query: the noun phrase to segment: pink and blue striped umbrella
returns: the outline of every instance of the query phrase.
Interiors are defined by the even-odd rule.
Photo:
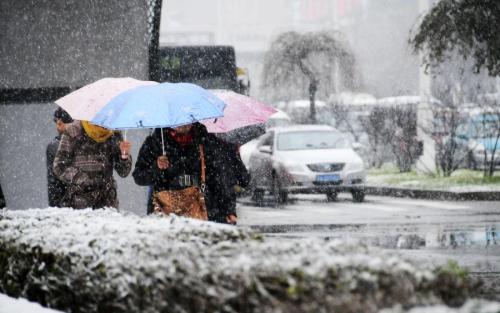
[[[156,82],[139,80],[128,77],[121,78],[104,78],[80,88],[57,100],[54,102],[69,113],[73,119],[78,120],[92,121],[95,116],[99,112],[115,97],[124,92],[138,87],[159,84]]]
[[[274,108],[269,106],[253,98],[227,90],[212,90],[213,93],[226,104],[224,111],[224,116],[220,118],[204,120],[201,122],[206,126],[208,131],[214,133],[226,133],[250,126],[265,123],[271,115],[278,111]]]

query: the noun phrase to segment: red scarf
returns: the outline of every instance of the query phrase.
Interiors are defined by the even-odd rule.
[[[191,132],[187,134],[179,134],[173,130],[171,130],[170,129],[169,134],[174,141],[178,143],[181,147],[184,147],[188,145],[193,141],[193,137],[191,133]]]

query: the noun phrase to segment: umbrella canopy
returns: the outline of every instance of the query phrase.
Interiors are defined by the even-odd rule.
[[[224,117],[213,120],[206,120],[202,122],[207,128],[208,131],[214,133],[225,133],[249,126],[264,123],[273,113],[277,112],[277,110],[261,102],[250,97],[227,90],[213,90],[212,92],[227,105],[224,111]]]
[[[104,78],[78,89],[59,99],[54,102],[67,111],[73,119],[91,121],[98,112],[113,98],[123,92],[137,87],[158,84],[157,82],[136,80],[136,79],[127,77],[123,78]]]
[[[232,131],[224,133],[214,133],[217,137],[229,143],[239,146],[243,145],[252,140],[264,134],[266,130],[265,124],[256,124],[236,129]]]
[[[186,83],[163,83],[155,85],[147,86],[135,88],[124,92],[111,99],[90,121],[94,124],[111,129],[157,128],[166,127],[174,127],[191,123],[205,119],[216,118],[223,116],[223,111],[226,104],[212,93],[194,84]]]

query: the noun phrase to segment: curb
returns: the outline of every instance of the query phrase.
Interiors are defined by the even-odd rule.
[[[500,191],[484,191],[462,192],[458,192],[438,190],[428,190],[405,188],[385,186],[369,186],[365,185],[365,193],[368,195],[389,196],[394,197],[402,197],[420,199],[442,200],[463,201],[468,201],[472,200],[479,201],[500,201]]]

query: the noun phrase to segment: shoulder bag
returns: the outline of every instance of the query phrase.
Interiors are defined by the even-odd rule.
[[[207,220],[208,216],[204,198],[205,184],[205,166],[204,147],[200,143],[199,148],[201,164],[201,177],[200,186],[193,186],[178,190],[166,190],[154,193],[153,198],[154,212],[168,215],[172,213],[181,216],[203,220]]]

